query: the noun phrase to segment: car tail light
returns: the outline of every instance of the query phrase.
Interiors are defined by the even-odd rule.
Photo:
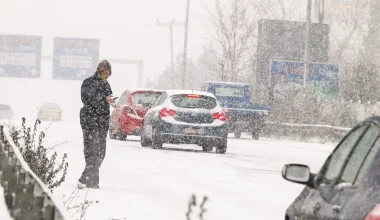
[[[226,119],[226,114],[223,112],[217,112],[219,113],[215,113],[211,116],[213,116],[213,119],[218,119],[222,121],[225,121]]]
[[[174,110],[166,109],[168,108],[164,108],[160,111],[160,115],[163,117],[169,116],[173,116],[177,114],[176,113]]]
[[[196,94],[187,94],[187,97],[190,98],[200,98],[200,95]]]
[[[377,205],[373,208],[371,212],[369,212],[365,219],[366,220],[380,220],[380,204]]]

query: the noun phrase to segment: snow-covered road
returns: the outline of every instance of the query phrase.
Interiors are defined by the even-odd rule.
[[[194,145],[164,145],[164,150],[156,150],[149,148],[142,148],[139,141],[139,137],[129,137],[129,141],[107,140],[107,154],[100,171],[100,190],[83,190],[79,192],[70,206],[83,201],[86,194],[89,201],[100,201],[89,207],[86,213],[86,219],[166,219],[186,219],[188,202],[193,192],[197,197],[198,206],[206,195],[209,199],[204,207],[208,210],[203,217],[208,220],[237,219],[283,219],[286,208],[295,198],[302,189],[302,185],[290,183],[282,179],[280,171],[285,163],[301,163],[309,165],[313,171],[317,171],[334,146],[328,145],[275,140],[263,138],[256,141],[245,135],[241,140],[230,137],[226,154],[204,153]],[[69,167],[68,175],[64,184],[54,191],[55,196],[66,201],[75,188],[76,182],[84,167],[82,136],[79,124],[72,122],[59,122],[52,125],[47,134],[47,147],[66,142],[56,148],[59,153],[68,153]],[[81,213],[70,210],[74,217],[79,217]],[[198,215],[199,209],[194,210]],[[190,219],[199,219],[197,216]]]

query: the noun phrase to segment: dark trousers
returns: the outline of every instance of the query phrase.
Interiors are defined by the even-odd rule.
[[[107,129],[97,129],[91,130],[83,129],[84,149],[84,154],[85,158],[86,166],[79,180],[80,182],[89,186],[97,186],[99,183],[99,169],[104,159],[106,152],[106,147]]]

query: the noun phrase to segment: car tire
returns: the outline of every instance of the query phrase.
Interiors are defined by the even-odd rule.
[[[115,130],[111,124],[109,131],[109,135],[110,139],[114,139],[122,141],[126,141],[127,139],[127,135],[123,133],[124,132],[120,129],[119,128],[117,132],[113,131]],[[119,125],[120,123],[120,118],[118,121]]]
[[[144,128],[142,128],[141,133],[141,137],[140,135],[141,139],[141,146],[144,147],[148,147],[152,145],[152,141],[148,139],[145,135]]]
[[[225,154],[227,149],[227,141],[226,141],[220,145],[216,147],[216,153],[221,154]]]
[[[259,140],[260,135],[258,133],[254,132],[252,132],[252,138],[255,140]]]
[[[238,139],[241,137],[242,132],[238,131],[235,131],[234,134],[235,138]]]
[[[206,146],[202,146],[203,151],[205,152],[209,152],[213,151],[213,146],[209,146],[205,145]]]
[[[155,149],[162,149],[162,145],[163,145],[162,141],[161,141],[159,136],[158,138],[157,130],[156,128],[153,128],[152,135],[152,148]]]
[[[115,133],[114,135],[112,126],[110,126],[109,133],[109,138],[112,139],[117,139]]]

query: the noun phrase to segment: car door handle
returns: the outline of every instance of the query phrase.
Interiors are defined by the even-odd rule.
[[[339,205],[334,205],[332,208],[334,213],[339,213],[341,209],[341,206]]]

